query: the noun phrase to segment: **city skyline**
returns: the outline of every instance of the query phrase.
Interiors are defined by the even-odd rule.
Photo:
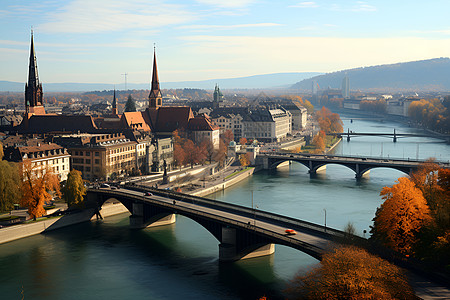
[[[108,83],[123,84],[125,72],[129,83],[139,83],[150,82],[153,51],[153,45],[156,44],[158,63],[164,71],[160,75],[160,82],[227,78],[285,72],[330,72],[350,68],[450,56],[450,26],[445,24],[445,12],[450,4],[441,0],[427,3],[412,0],[406,8],[401,4],[384,1],[349,1],[344,4],[338,4],[334,1],[281,1],[274,3],[267,1],[229,1],[201,0],[185,2],[177,1],[104,1],[69,0],[56,3],[31,1],[19,5],[0,3],[0,58],[2,66],[0,80],[26,82],[31,30],[33,25],[37,59],[42,83],[59,82]]]

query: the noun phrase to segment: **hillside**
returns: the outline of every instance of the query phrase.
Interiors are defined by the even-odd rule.
[[[288,87],[300,80],[320,74],[316,72],[294,72],[290,73],[277,73],[235,78],[215,79],[201,81],[161,82],[161,89],[186,88],[196,88],[213,90],[216,83],[223,89],[261,89],[283,87]],[[111,90],[115,87],[120,90],[124,88],[124,84],[90,83],[47,83],[43,81],[43,86],[44,92],[78,92],[100,90]],[[25,82],[0,81],[0,92],[20,92],[24,91]],[[151,83],[144,83],[140,84],[128,83],[126,88],[132,90],[149,89]]]
[[[450,58],[437,58],[435,59],[409,62],[358,68],[340,71],[317,76],[303,80],[295,84],[291,88],[309,92],[311,91],[313,81],[316,81],[320,89],[333,88],[341,88],[342,81],[346,74],[349,78],[350,86],[350,90],[375,91],[397,92],[410,91],[450,91]]]

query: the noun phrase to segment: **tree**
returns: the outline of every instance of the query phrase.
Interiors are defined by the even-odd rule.
[[[13,209],[15,203],[17,203],[21,196],[20,191],[20,179],[19,170],[17,164],[6,161],[0,160],[0,211],[9,211]]]
[[[246,145],[248,141],[247,140],[246,138],[242,137],[241,137],[239,141],[240,144],[242,145]]]
[[[136,106],[134,100],[131,95],[131,93],[128,97],[127,101],[125,105],[125,112],[136,112]]]
[[[32,163],[28,162],[23,162],[21,168],[22,166],[22,195],[21,202],[23,206],[28,208],[28,214],[35,220],[40,216],[44,215],[45,211],[43,207],[45,203],[50,201],[52,198],[50,192],[53,192],[60,196],[60,186],[58,177],[49,169],[41,169]]]
[[[181,167],[184,163],[186,159],[186,154],[181,145],[177,144],[174,144],[174,158],[173,156],[174,163],[176,166]]]
[[[214,157],[215,151],[213,143],[208,139],[206,139],[201,143],[200,148],[204,154],[206,160],[207,159],[211,164]]]
[[[86,195],[86,188],[84,185],[80,171],[74,169],[69,172],[66,183],[63,189],[63,198],[67,203],[69,207],[80,207],[84,206],[84,195]]]
[[[303,276],[299,275],[294,278],[286,291],[291,295],[293,299],[416,299],[414,293],[402,271],[397,267],[378,257],[370,254],[365,250],[351,246],[347,246],[337,248],[330,252],[324,254],[319,266],[314,269]]]
[[[4,155],[3,146],[1,142],[0,143],[0,161],[3,160]]]
[[[432,221],[429,208],[421,191],[416,187],[412,181],[405,177],[401,177],[393,187],[384,187],[380,194],[385,201],[377,210],[374,220],[374,224],[371,230],[372,235],[372,239],[380,241],[386,246],[394,250],[404,254],[413,254],[415,245],[418,240],[417,235],[421,229]]]
[[[221,136],[226,146],[228,146],[231,141],[234,140],[234,136],[232,131],[231,130],[227,130],[221,135],[223,136]]]
[[[248,155],[248,153],[244,154],[240,154],[239,156],[239,159],[241,166],[248,167],[246,166],[250,165],[250,161]]]
[[[215,155],[215,160],[220,164],[218,165],[223,166],[226,158],[227,156],[227,145],[229,145],[225,143],[223,139],[220,139],[219,148],[217,151]]]
[[[194,164],[198,163],[200,156],[198,147],[194,144],[192,140],[188,140],[184,143],[184,147],[183,148],[186,154],[185,161],[187,163],[191,165],[191,169],[192,168]]]
[[[320,153],[324,151],[325,149],[325,132],[321,130],[316,136],[314,136],[312,143],[315,147],[315,151],[316,153]]]
[[[328,108],[322,107],[322,109],[316,112],[316,117],[319,124],[321,130],[325,132],[325,134],[332,133],[342,132],[343,130],[343,123],[338,114],[334,113],[331,112]]]

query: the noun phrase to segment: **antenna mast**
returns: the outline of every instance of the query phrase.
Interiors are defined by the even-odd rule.
[[[127,74],[126,72],[120,75],[124,76],[125,82],[125,90],[127,90],[127,80],[128,72]]]

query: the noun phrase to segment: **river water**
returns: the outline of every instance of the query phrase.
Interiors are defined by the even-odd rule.
[[[271,299],[283,299],[283,292],[288,281],[298,272],[302,273],[318,264],[316,260],[301,252],[278,244],[274,255],[225,264],[218,262],[218,242],[204,228],[187,218],[178,215],[174,225],[135,231],[128,229],[128,216],[123,214],[100,221],[82,224],[0,245],[0,299],[40,299],[251,299],[256,299],[264,295]],[[328,165],[326,172],[311,178],[303,165],[294,163],[270,172],[261,172],[225,191],[209,196],[216,199],[247,206],[253,205],[258,209],[283,214],[324,225],[326,213],[327,226],[342,229],[350,222],[355,226],[358,234],[364,235],[364,229],[368,232],[376,209],[381,203],[379,193],[383,186],[392,185],[396,179],[404,174],[398,171],[382,168],[372,170],[369,177],[356,182],[353,171],[339,165]],[[425,138],[406,138],[394,143],[389,138],[367,137],[355,137],[350,142],[342,141],[333,152],[338,155],[358,155],[397,158],[423,159],[431,157],[446,161],[450,160],[450,146],[437,140]],[[420,132],[415,129],[396,123],[345,119],[344,130],[349,129],[356,132],[392,132],[395,127],[398,133]]]

